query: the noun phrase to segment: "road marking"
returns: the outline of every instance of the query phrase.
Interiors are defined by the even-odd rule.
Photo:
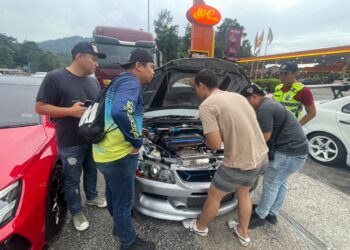
[[[299,223],[291,217],[286,213],[282,211],[279,211],[279,213],[287,222],[295,232],[299,234],[302,238],[308,242],[316,249],[321,249],[325,250],[332,249],[326,245],[323,241],[314,235]]]

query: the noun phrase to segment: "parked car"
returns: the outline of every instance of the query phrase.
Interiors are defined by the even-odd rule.
[[[319,80],[311,78],[302,78],[304,79],[299,79],[298,81],[305,85],[316,85],[325,83],[322,81],[324,80]]]
[[[201,212],[212,179],[223,158],[223,149],[211,153],[206,146],[201,123],[199,118],[198,107],[201,101],[196,94],[194,83],[194,77],[196,73],[205,68],[209,68],[215,71],[218,76],[220,89],[230,91],[238,92],[245,86],[250,84],[241,67],[233,63],[213,58],[207,59],[185,59],[173,61],[157,69],[152,82],[144,87],[145,118],[144,123],[144,142],[141,157],[137,168],[135,186],[135,208],[140,212],[146,215],[162,219],[173,220],[181,220],[198,217]],[[223,198],[218,214],[222,214],[233,210],[237,205],[234,192]],[[256,185],[251,189],[251,195],[253,195]]]
[[[20,250],[25,249],[42,250],[52,236],[56,235],[64,221],[67,210],[63,190],[63,176],[62,167],[57,155],[54,126],[48,117],[37,115],[34,110],[35,98],[42,79],[36,77],[0,76],[0,85],[0,177],[0,249],[13,249]]]
[[[350,78],[340,78],[335,80],[334,79],[333,84],[346,84],[350,85]]]
[[[30,76],[35,77],[41,77],[39,78],[46,77],[44,76],[48,73],[46,72],[36,72]]]
[[[309,140],[309,154],[311,158],[320,163],[330,165],[342,165],[346,163],[350,167],[350,96],[345,97],[329,101],[318,103],[316,107],[317,111],[316,117],[310,121],[310,122],[303,126],[305,132]]]

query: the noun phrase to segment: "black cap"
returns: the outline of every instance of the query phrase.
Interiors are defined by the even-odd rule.
[[[100,59],[105,59],[106,57],[106,55],[98,52],[97,47],[93,44],[89,42],[80,42],[76,44],[71,51],[71,53],[73,57],[77,54],[80,53],[86,53],[90,54],[95,55]]]
[[[245,97],[247,97],[253,94],[256,94],[265,95],[265,93],[263,89],[261,89],[261,87],[255,84],[250,84],[252,85],[249,85],[243,88],[240,92],[241,95]]]
[[[298,65],[296,63],[288,62],[283,64],[282,64],[280,68],[280,71],[283,72],[292,72],[294,73],[298,71]]]
[[[122,66],[120,67],[126,68],[131,65],[137,62],[144,63],[154,63],[152,55],[146,50],[144,49],[134,49],[134,50],[130,52],[129,58],[127,63],[119,65]]]

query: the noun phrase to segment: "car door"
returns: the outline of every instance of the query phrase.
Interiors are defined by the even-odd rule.
[[[349,151],[350,145],[350,98],[347,98],[347,101],[341,104],[338,109],[337,116],[338,125],[343,137],[343,143],[345,143],[347,144],[347,148]]]

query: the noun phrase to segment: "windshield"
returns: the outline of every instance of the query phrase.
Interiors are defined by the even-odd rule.
[[[101,67],[105,66],[109,66],[117,64],[122,64],[127,63],[128,59],[129,59],[129,55],[131,51],[137,48],[138,47],[132,46],[128,46],[101,44],[96,44],[99,52],[107,55],[108,56],[104,59],[99,59],[99,66]],[[153,59],[155,63],[156,61],[156,55],[153,51],[153,49],[149,49],[149,48],[145,50],[147,50],[152,54],[154,58]]]
[[[0,83],[0,128],[9,127],[16,127],[30,125],[35,125],[40,124],[40,116],[36,113],[34,108],[35,104],[36,95],[40,85],[10,84],[12,83]]]
[[[151,106],[156,108],[161,107],[165,108],[168,107],[198,107],[202,102],[199,96],[197,95],[195,87],[194,78],[195,74],[191,73],[177,72],[172,72],[169,77],[165,76],[158,90],[153,102]],[[218,75],[218,81],[220,88],[225,90],[230,82],[231,81],[229,76],[225,75],[222,76]]]

